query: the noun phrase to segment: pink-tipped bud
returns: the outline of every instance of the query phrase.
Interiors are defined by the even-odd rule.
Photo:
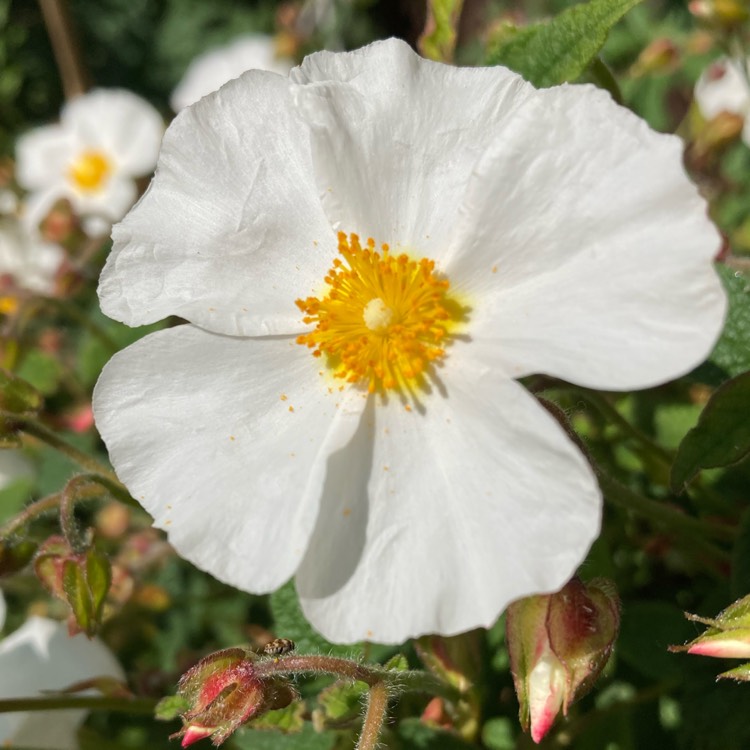
[[[619,628],[619,601],[610,583],[595,580],[585,585],[576,577],[556,594],[533,596],[514,603],[507,610],[507,639],[514,682],[520,706],[519,716],[523,728],[530,731],[533,740],[537,743],[548,733],[560,713],[566,715],[571,704],[590,689],[607,662]]]
[[[691,654],[720,658],[733,658],[746,659],[750,658],[750,594],[729,606],[713,620],[686,613],[686,618],[710,626],[704,633],[689,643],[682,646],[671,646],[669,650],[675,652],[685,651]],[[747,681],[748,677],[746,665],[742,667],[728,672],[721,676]]]
[[[284,681],[275,677],[260,677],[257,673],[255,655],[241,648],[230,648],[209,655],[184,674],[179,683],[178,692],[190,708],[182,714],[184,728],[173,737],[180,737],[183,748],[205,737],[211,737],[213,744],[218,747],[235,732],[241,725],[267,711],[284,707],[297,697],[296,691]]]

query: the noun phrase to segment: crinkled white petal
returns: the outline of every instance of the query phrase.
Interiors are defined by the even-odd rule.
[[[750,112],[750,85],[741,70],[742,62],[725,58],[721,58],[706,68],[696,84],[694,94],[696,103],[704,117],[709,120],[724,112],[745,116]]]
[[[69,638],[65,624],[38,617],[30,617],[22,627],[0,642],[0,698],[31,697],[46,691],[63,689],[75,683],[99,676],[110,676],[123,679],[122,670],[111,652],[97,639],[89,640],[82,634]],[[0,744],[13,746],[73,750],[79,747],[76,736],[77,728],[85,717],[86,711],[66,711],[0,714]]]
[[[298,332],[303,327],[295,299],[320,291],[322,280],[336,252],[336,241],[316,195],[307,127],[293,109],[289,81],[274,74],[251,71],[179,114],[166,133],[156,175],[143,199],[113,231],[114,246],[100,280],[100,301],[105,314],[131,325],[140,325],[176,314],[209,330],[236,335]]]
[[[25,224],[14,219],[4,218],[0,220],[0,275],[10,275],[18,287],[40,294],[50,294],[54,288],[55,277],[64,259],[64,252],[61,247],[53,243],[45,242],[32,235]],[[2,461],[2,457],[5,451],[0,451],[0,466]]]
[[[61,191],[67,179],[66,175],[76,147],[76,139],[71,131],[58,125],[50,125],[31,130],[18,139],[16,145],[16,177],[20,185],[27,190],[33,191],[52,188]]]
[[[614,104],[606,93],[578,85],[541,91],[535,101],[517,112],[512,128],[493,143],[478,165],[465,196],[451,246],[454,254],[444,266],[452,285],[471,305],[469,331],[472,339],[493,345],[506,372],[515,377],[541,372],[594,388],[631,389],[648,387],[684,374],[706,358],[721,331],[727,300],[711,262],[720,247],[720,237],[706,215],[706,206],[682,169],[680,140],[652,132],[641,120]]]
[[[437,260],[443,255],[459,202],[476,161],[493,138],[502,138],[516,111],[535,90],[520,77],[503,68],[455,68],[419,58],[405,42],[392,39],[349,53],[320,52],[307,57],[289,76],[302,85],[296,93],[301,111],[310,124],[318,190],[330,223],[337,229],[412,249]]]
[[[172,94],[170,104],[175,113],[194,103],[208,94],[219,89],[225,83],[240,76],[244,72],[251,69],[258,69],[286,75],[293,66],[292,59],[276,55],[276,46],[273,37],[260,34],[254,34],[241,37],[226,45],[209,51],[197,57],[191,62],[184,75]]]
[[[67,103],[61,113],[61,127],[71,134],[75,141],[77,151],[98,150],[114,161],[114,168],[120,174],[135,177],[145,175],[152,171],[156,162],[164,129],[164,123],[161,116],[155,108],[145,100],[129,91],[121,89],[96,89]]]
[[[105,368],[94,393],[94,411],[97,426],[108,448],[113,466],[134,497],[152,514],[156,526],[167,531],[171,543],[182,556],[225,582],[250,592],[267,592],[281,585],[295,572],[314,526],[328,455],[347,442],[357,426],[365,399],[361,393],[326,387],[309,350],[295,343],[294,337],[232,338],[211,334],[189,325],[152,334],[115,356]]]
[[[453,634],[480,626],[489,626],[511,601],[524,596],[558,589],[576,570],[600,528],[600,493],[590,467],[556,421],[517,383],[504,377],[494,360],[474,358],[468,343],[453,346],[434,393],[424,397],[425,412],[407,411],[397,398],[368,410],[353,441],[329,460],[318,522],[296,579],[304,612],[316,628],[333,642],[371,641],[393,643],[427,633]]]

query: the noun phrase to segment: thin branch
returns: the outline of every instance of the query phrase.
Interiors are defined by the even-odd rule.
[[[62,84],[65,98],[69,100],[86,92],[88,88],[88,78],[76,39],[69,11],[66,0],[39,0],[44,22],[51,42]]]

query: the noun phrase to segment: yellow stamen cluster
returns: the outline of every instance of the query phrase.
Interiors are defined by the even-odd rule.
[[[112,170],[112,166],[109,160],[101,151],[90,150],[82,153],[71,165],[69,169],[69,177],[76,187],[83,192],[94,192],[102,189]]]
[[[448,294],[449,282],[435,275],[435,262],[427,259],[413,260],[405,254],[392,255],[387,244],[383,244],[378,252],[371,237],[362,248],[358,235],[338,234],[338,251],[343,258],[336,257],[325,279],[329,289],[323,298],[312,297],[296,300],[307,324],[315,324],[315,328],[297,338],[297,342],[314,349],[313,356],[324,356],[335,376],[348,382],[367,384],[368,391],[411,390],[424,384],[424,377],[431,365],[444,357],[452,326],[462,318],[462,309]]]

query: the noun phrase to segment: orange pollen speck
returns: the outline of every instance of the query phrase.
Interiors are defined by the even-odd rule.
[[[101,152],[94,149],[82,152],[74,162],[70,165],[69,176],[76,188],[83,192],[94,192],[102,189],[112,171],[111,161]]]
[[[306,324],[314,324],[314,329],[297,337],[296,342],[311,348],[315,357],[324,357],[335,377],[354,383],[366,384],[369,392],[410,389],[424,384],[425,376],[433,364],[442,359],[456,323],[462,320],[465,312],[449,294],[449,281],[436,274],[434,261],[427,259],[414,260],[405,254],[393,255],[386,243],[376,250],[374,239],[369,239],[363,248],[357,235],[340,232],[337,239],[340,257],[336,257],[324,280],[329,286],[326,296],[295,300]]]

